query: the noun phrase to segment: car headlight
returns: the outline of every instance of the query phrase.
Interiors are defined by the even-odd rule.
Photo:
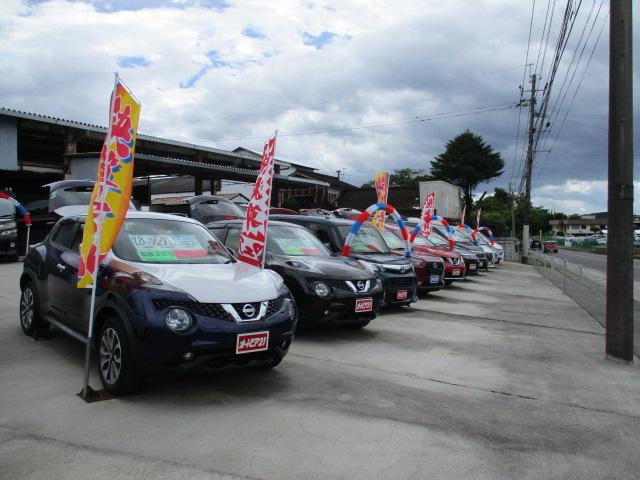
[[[330,293],[330,288],[326,283],[322,282],[315,282],[313,285],[314,293],[320,297],[327,297]]]
[[[296,320],[297,316],[296,305],[295,307],[295,303],[291,297],[288,301],[287,309],[289,316],[292,320]]]
[[[181,332],[188,330],[192,326],[193,322],[192,316],[186,310],[179,308],[170,308],[167,312],[165,316],[165,320],[167,325],[172,331]]]

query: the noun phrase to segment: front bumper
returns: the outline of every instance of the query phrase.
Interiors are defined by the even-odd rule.
[[[17,237],[13,236],[13,237],[6,238],[0,237],[0,256],[14,256],[18,254],[17,247]]]
[[[408,305],[417,300],[417,283],[415,275],[411,274],[393,274],[385,271],[382,277],[384,289],[384,306],[399,306]]]
[[[445,274],[444,279],[447,281],[461,281],[465,279],[466,275],[466,264],[462,261],[457,265],[445,264]],[[457,275],[453,274],[457,271]]]

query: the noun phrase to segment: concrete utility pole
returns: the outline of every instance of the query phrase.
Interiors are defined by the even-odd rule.
[[[536,73],[530,76],[531,88],[531,94],[529,102],[529,115],[528,138],[528,143],[525,176],[525,196],[523,208],[523,218],[522,253],[522,263],[526,264],[528,261],[529,237],[530,210],[531,192],[531,183],[533,160],[533,148],[535,128],[534,129],[535,117],[536,93]]]
[[[610,65],[609,90],[608,203],[607,287],[606,292],[606,354],[627,361],[633,361],[633,180],[633,176],[632,47],[632,2],[628,0],[610,0],[610,49],[609,53]]]
[[[512,185],[513,184],[509,183],[510,208],[511,216],[511,237],[515,239],[515,196]]]

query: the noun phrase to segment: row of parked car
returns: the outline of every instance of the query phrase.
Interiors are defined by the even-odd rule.
[[[338,323],[349,328],[363,328],[376,318],[381,308],[406,306],[417,300],[419,294],[439,290],[482,269],[487,270],[502,261],[502,250],[481,234],[465,229],[453,229],[454,248],[449,248],[448,230],[438,223],[429,237],[416,236],[411,258],[405,258],[401,231],[394,225],[386,225],[382,232],[365,223],[355,238],[349,257],[339,256],[353,221],[326,214],[274,213],[270,215],[264,270],[236,261],[244,211],[222,198],[200,196],[189,200],[191,216],[130,210],[113,248],[98,272],[94,344],[98,359],[98,371],[105,389],[116,395],[134,390],[148,371],[183,371],[198,367],[217,368],[228,365],[251,364],[261,368],[274,368],[285,357],[298,328]],[[52,324],[83,342],[88,332],[89,290],[76,288],[86,205],[59,209],[60,218],[43,240],[29,248],[20,279],[20,324],[27,335],[44,336]],[[197,218],[200,211],[210,221],[205,224]]]

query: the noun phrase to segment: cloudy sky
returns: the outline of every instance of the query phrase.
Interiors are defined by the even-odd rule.
[[[258,150],[268,135],[279,129],[277,156],[332,172],[343,168],[346,181],[359,185],[380,170],[408,167],[426,169],[448,140],[467,128],[484,137],[506,160],[505,172],[499,179],[479,187],[479,191],[520,183],[526,110],[518,108],[520,84],[528,88],[527,62],[547,83],[565,2],[537,0],[529,39],[533,0],[400,1],[386,0],[320,1],[306,0],[128,0],[4,0],[0,16],[0,106],[104,125],[113,72],[117,71],[144,105],[139,129],[144,133],[229,149],[239,145]],[[558,211],[583,213],[606,210],[608,66],[608,2],[583,0],[551,91],[549,111],[550,131],[544,134],[534,171],[533,202]],[[636,182],[636,198],[640,200],[640,182]],[[635,106],[636,133],[640,120]],[[634,18],[636,44],[639,24]],[[633,68],[638,71],[638,48]],[[636,153],[636,179],[640,179]]]

